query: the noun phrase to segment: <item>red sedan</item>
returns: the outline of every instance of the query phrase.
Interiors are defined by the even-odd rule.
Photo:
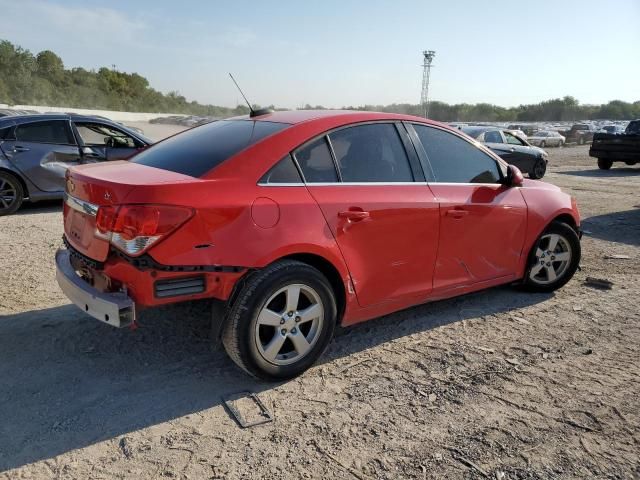
[[[519,283],[534,291],[553,291],[570,280],[580,263],[580,219],[575,200],[553,185],[524,179],[521,173],[475,141],[443,125],[411,116],[365,112],[331,111],[290,111],[238,118],[207,124],[168,138],[136,156],[132,161],[85,165],[68,171],[64,211],[65,248],[56,253],[57,281],[66,295],[90,315],[118,328],[135,322],[136,309],[208,297],[226,308],[214,308],[213,324],[231,358],[248,373],[270,380],[293,377],[311,366],[327,347],[336,324],[349,325],[415,305],[509,283]]]

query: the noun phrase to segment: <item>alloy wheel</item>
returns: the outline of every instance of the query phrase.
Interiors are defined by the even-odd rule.
[[[15,187],[12,183],[5,179],[0,178],[0,209],[9,209],[13,204],[16,200],[17,196],[17,192]]]
[[[567,239],[560,235],[555,233],[551,233],[542,236],[535,254],[535,262],[530,272],[529,276],[532,281],[540,285],[548,285],[555,282],[565,274],[571,262],[572,256],[572,252],[571,247]]]
[[[308,285],[300,284],[290,284],[276,291],[265,303],[259,313],[255,324],[254,337],[258,352],[266,361],[276,365],[288,365],[298,361],[309,353],[319,339],[325,317],[322,301],[318,293]]]

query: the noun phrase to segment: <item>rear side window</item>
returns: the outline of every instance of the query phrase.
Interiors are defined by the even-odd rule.
[[[16,141],[55,144],[71,145],[75,144],[75,140],[70,129],[68,121],[58,120],[56,121],[51,121],[35,122],[27,124],[18,125],[15,130]]]
[[[301,169],[307,183],[329,183],[338,182],[338,178],[332,156],[327,143],[326,137],[323,136],[305,145],[297,150],[294,155]]]
[[[287,128],[289,124],[261,121],[238,120],[212,122],[183,132],[160,143],[136,155],[132,162],[195,177],[199,177],[220,164],[227,159],[268,136]]]
[[[288,155],[282,159],[273,167],[260,179],[259,183],[264,184],[282,184],[301,183],[302,179],[298,170],[293,161],[292,156]]]
[[[330,140],[335,153],[337,163],[340,170],[343,182],[413,182],[413,177],[407,155],[395,125],[387,123],[361,125],[344,128],[329,134]]]
[[[414,128],[423,146],[437,182],[456,183],[498,183],[501,177],[497,162],[473,144],[451,133],[435,128],[414,124]]]

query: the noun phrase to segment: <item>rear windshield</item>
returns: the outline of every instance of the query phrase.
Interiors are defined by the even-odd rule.
[[[157,144],[135,156],[132,162],[195,177],[199,177],[220,164],[227,159],[251,145],[278,131],[285,129],[289,124],[261,121],[239,120],[229,120],[225,121],[217,121],[188,130]]]

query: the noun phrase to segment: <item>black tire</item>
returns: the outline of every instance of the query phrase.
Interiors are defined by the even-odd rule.
[[[19,179],[10,173],[4,171],[0,171],[0,216],[9,215],[14,213],[19,209],[23,202],[24,198],[24,189]]]
[[[546,143],[544,140],[540,142],[540,148],[544,148],[546,147]]]
[[[626,165],[631,166],[636,165],[637,162],[633,161],[625,161],[625,163]]]
[[[558,145],[558,148],[560,148],[564,147],[564,142],[562,141],[560,141]]]
[[[545,176],[547,165],[547,161],[546,163],[544,159],[539,159],[534,166],[532,171],[528,173],[531,179],[540,179]]]
[[[297,376],[313,365],[326,349],[332,337],[337,321],[337,309],[335,295],[327,279],[316,269],[302,262],[291,260],[282,260],[254,273],[246,280],[229,311],[222,332],[222,342],[230,358],[241,368],[251,375],[264,380],[273,381],[285,380]],[[290,285],[303,285],[315,292],[322,303],[323,317],[315,331],[317,338],[307,352],[298,360],[285,365],[273,363],[265,358],[258,345],[262,341],[260,336],[262,332],[257,325],[259,315],[267,308],[269,299],[280,290]],[[274,329],[272,341],[276,338],[281,327],[270,327]],[[294,327],[288,334],[296,333]],[[286,318],[286,314],[283,309],[282,317]],[[273,334],[267,331],[267,337]],[[300,334],[303,327],[298,327]],[[290,361],[274,359],[274,361]]]
[[[573,276],[578,268],[581,256],[581,244],[577,233],[571,226],[565,223],[556,221],[551,223],[540,236],[534,245],[530,253],[528,265],[523,282],[526,289],[530,291],[541,292],[551,292],[565,285]],[[569,258],[566,265],[560,274],[553,280],[548,280],[537,279],[531,275],[535,272],[534,268],[538,265],[540,259],[536,254],[539,248],[546,257],[542,259],[546,269],[548,265],[555,270],[555,266],[562,267],[563,262],[558,260],[554,261],[555,256],[565,252],[560,251],[551,253],[551,258],[544,250],[545,247],[544,242],[546,237],[551,235],[556,235],[562,238],[568,248]],[[544,276],[540,273],[540,277]]]
[[[580,145],[584,145],[585,143],[585,138],[583,136],[579,136],[581,137],[578,137],[577,144]]]
[[[608,170],[612,167],[613,163],[613,161],[612,160],[599,158],[597,163],[599,168],[600,169],[604,170]]]

